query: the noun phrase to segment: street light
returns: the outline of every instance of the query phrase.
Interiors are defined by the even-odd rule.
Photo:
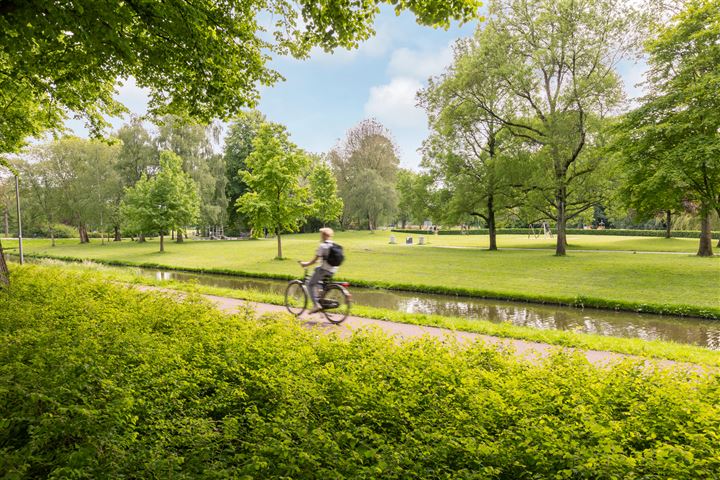
[[[19,247],[20,265],[24,264],[24,260],[22,238],[22,231],[21,212],[20,203],[19,184],[19,180],[18,175],[15,175],[16,204],[17,210],[18,232]]]

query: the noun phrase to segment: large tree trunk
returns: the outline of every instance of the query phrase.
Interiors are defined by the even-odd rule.
[[[173,228],[171,231],[171,240],[174,240],[175,238],[175,231]]]
[[[78,230],[80,238],[80,243],[83,244],[88,243],[90,242],[89,237],[87,231],[87,227],[83,224],[82,224],[78,226]]]
[[[665,238],[671,238],[671,215],[672,215],[670,210],[666,210],[666,229]]]
[[[163,233],[160,233],[160,252],[164,252],[164,237]]]
[[[9,237],[9,210],[6,206],[4,209],[4,233],[5,237]]]
[[[496,226],[494,206],[494,196],[489,194],[487,204],[488,215],[487,219],[489,234],[489,251],[497,251],[496,236]]]
[[[712,246],[712,235],[710,221],[710,209],[704,206],[700,208],[701,220],[701,232],[699,246],[697,256],[708,257],[713,255]]]
[[[184,239],[183,238],[183,230],[179,229],[176,232],[176,243],[183,243]]]
[[[6,261],[4,255],[4,253],[1,241],[0,242],[0,285],[9,285],[9,273]]]
[[[557,192],[556,198],[558,202],[557,221],[557,233],[556,252],[556,256],[565,256],[567,243],[566,236],[566,205],[565,203],[566,197],[564,188],[560,188]]]
[[[282,259],[282,249],[281,238],[280,229],[276,229],[277,245],[277,257],[278,259]]]
[[[120,242],[122,239],[120,230],[119,226],[115,225],[114,228],[114,237],[113,241],[118,242]]]
[[[145,237],[143,233],[141,233],[138,235],[137,242],[140,243],[145,243],[146,241]]]

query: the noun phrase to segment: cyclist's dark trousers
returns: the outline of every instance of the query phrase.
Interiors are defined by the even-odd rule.
[[[320,282],[330,278],[334,274],[320,267],[316,267],[313,274],[309,280],[307,285],[314,307],[318,308],[318,285]]]

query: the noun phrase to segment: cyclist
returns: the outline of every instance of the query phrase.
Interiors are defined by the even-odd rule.
[[[330,228],[320,228],[321,242],[316,251],[315,256],[312,260],[305,262],[299,261],[300,265],[305,268],[315,264],[318,260],[322,260],[321,265],[315,268],[315,271],[308,281],[307,285],[313,304],[313,308],[309,313],[316,313],[322,309],[318,301],[318,287],[319,283],[332,277],[337,271],[339,267],[328,264],[328,256],[333,243],[332,239],[335,232]]]

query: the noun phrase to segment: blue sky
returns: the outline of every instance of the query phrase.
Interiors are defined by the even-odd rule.
[[[400,149],[401,166],[417,169],[421,157],[417,150],[427,135],[426,118],[423,110],[416,107],[415,92],[426,85],[428,77],[441,73],[452,61],[451,47],[456,39],[472,35],[478,23],[455,25],[446,30],[417,25],[411,12],[396,16],[391,9],[385,8],[377,18],[375,24],[376,35],[355,50],[339,50],[331,54],[315,49],[309,59],[303,61],[285,57],[276,58],[271,65],[287,79],[271,87],[262,89],[259,109],[271,120],[286,125],[295,143],[306,150],[319,153],[326,152],[344,136],[347,130],[365,118],[374,117],[390,129]],[[118,89],[118,98],[135,114],[145,114],[147,100],[146,95],[131,80]],[[631,97],[638,92],[631,87],[640,81],[644,66],[625,62],[619,68]],[[70,121],[67,125],[79,135],[86,136],[86,131],[78,121]],[[123,119],[116,119],[112,122],[116,127],[122,124]]]

